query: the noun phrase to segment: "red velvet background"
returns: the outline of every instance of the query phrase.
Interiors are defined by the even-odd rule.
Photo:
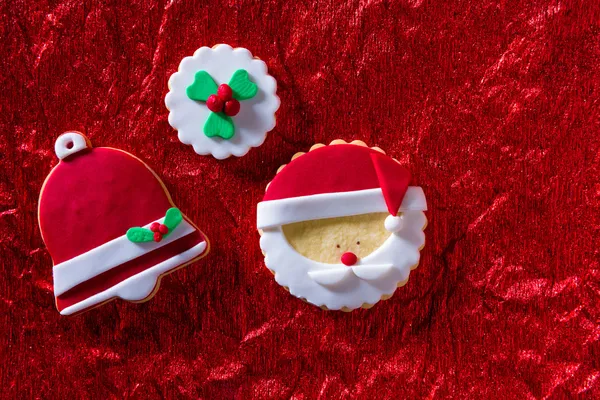
[[[265,1],[37,1],[2,1],[0,99],[0,251],[4,269],[0,282],[0,395],[4,398],[343,398],[556,398],[600,396],[600,3],[596,1],[429,1],[425,0]],[[427,241],[420,265],[404,288],[372,309],[349,313],[325,312],[288,295],[263,266],[255,224],[255,206],[276,169],[298,151],[338,138],[359,139],[380,147],[410,167],[416,182],[425,188],[429,203]],[[37,228],[37,197],[43,180],[57,160],[52,152],[55,138],[68,128],[86,132],[95,146],[112,146],[135,153],[161,175],[179,207],[210,236],[213,252],[203,260],[164,279],[161,289],[152,301],[139,305],[118,301],[76,317],[60,317],[53,304],[51,262]],[[246,47],[266,61],[278,81],[281,100],[277,126],[263,146],[238,159],[220,160],[199,156],[179,141],[168,123],[164,102],[168,78],[182,59],[200,46],[222,43]]]

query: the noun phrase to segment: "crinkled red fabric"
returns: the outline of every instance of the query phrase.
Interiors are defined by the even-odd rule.
[[[0,278],[0,397],[6,398],[265,398],[269,399],[438,398],[600,398],[600,4],[596,1],[286,1],[44,1],[21,1],[1,3],[0,58],[0,249],[3,272]],[[390,300],[350,313],[322,311],[287,294],[264,267],[255,226],[255,207],[276,170],[295,153],[338,138],[359,139],[383,149],[409,167],[415,182],[424,188],[429,203],[427,237],[420,266]],[[211,238],[212,252],[206,258],[165,278],[155,298],[143,305],[116,301],[76,317],[60,317],[53,303],[51,261],[37,227],[37,197],[45,177],[56,162],[52,147],[56,137],[65,130],[83,130],[95,145],[126,149],[148,163],[164,180],[177,205]],[[168,123],[164,100],[168,79],[183,58],[201,46],[222,43],[245,47],[266,61],[277,82],[282,103],[275,128],[262,146],[245,156],[221,161],[199,155],[179,141]]]

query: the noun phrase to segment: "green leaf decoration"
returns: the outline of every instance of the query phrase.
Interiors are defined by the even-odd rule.
[[[149,229],[138,227],[134,227],[127,230],[126,236],[131,242],[138,243],[149,242],[154,241],[154,233]],[[165,234],[160,237],[163,238],[171,234],[174,229],[182,222],[183,217],[181,213],[178,209],[173,207],[167,210],[163,224],[167,227],[169,231]]]
[[[249,99],[253,97],[257,94],[258,89],[257,85],[250,80],[247,71],[243,69],[238,69],[240,70],[235,71],[229,83],[233,93],[233,97],[238,100],[244,100]]]
[[[204,132],[207,137],[220,137],[228,141],[234,134],[234,126],[231,118],[223,113],[219,113],[211,112],[204,126]]]
[[[169,235],[181,222],[183,218],[181,212],[176,208],[170,208],[166,213],[165,219],[163,223],[165,225],[166,225],[169,230],[169,231],[165,236]]]
[[[131,242],[138,243],[148,242],[153,241],[154,234],[151,230],[144,228],[138,227],[134,227],[127,230],[126,236]]]
[[[194,81],[191,85],[187,87],[186,92],[187,96],[191,99],[197,101],[206,101],[210,95],[217,93],[217,85],[209,74],[203,70],[199,70],[195,75]]]

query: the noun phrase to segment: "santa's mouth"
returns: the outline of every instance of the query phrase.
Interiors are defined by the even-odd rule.
[[[327,269],[308,271],[308,275],[317,283],[324,286],[334,286],[339,284],[354,276],[360,279],[368,281],[378,280],[387,274],[394,266],[390,264],[381,264],[377,265],[357,265],[349,267],[346,266]]]

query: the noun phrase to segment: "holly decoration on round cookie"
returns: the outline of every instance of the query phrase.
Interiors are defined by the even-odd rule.
[[[202,47],[196,51],[192,57],[187,57],[182,60],[177,71],[169,79],[169,92],[164,99],[169,112],[169,124],[178,131],[178,137],[181,142],[193,146],[195,152],[202,155],[211,155],[218,159],[223,159],[233,155],[239,157],[247,153],[250,148],[260,146],[264,141],[268,132],[275,128],[275,113],[279,107],[280,101],[276,93],[277,85],[275,79],[269,74],[265,62],[255,57],[246,49],[221,44],[213,47]]]
[[[409,171],[378,148],[370,148],[360,141],[349,143],[338,140],[328,146],[314,145],[308,153],[297,153],[290,163],[282,167],[268,186],[263,201],[258,204],[257,225],[261,234],[260,244],[265,256],[265,264],[275,275],[275,280],[292,294],[322,308],[347,311],[361,307],[368,308],[380,300],[389,298],[397,287],[406,283],[411,269],[417,267],[424,238],[426,200],[421,187],[410,185],[411,177]]]
[[[231,118],[239,113],[241,107],[240,102],[252,98],[257,95],[258,87],[249,79],[247,70],[240,69],[235,71],[228,84],[217,85],[208,72],[201,70],[196,73],[194,82],[186,89],[187,96],[191,99],[196,101],[205,102],[211,113],[207,119],[203,127],[204,133],[207,137],[220,137],[223,139],[228,140],[232,138],[235,132],[234,123]]]
[[[40,194],[38,219],[42,236],[52,258],[55,302],[60,313],[64,315],[76,314],[105,303],[117,297],[130,301],[138,302],[150,299],[157,291],[161,277],[206,255],[210,249],[205,235],[175,207],[164,185],[153,171],[135,156],[117,149],[100,147],[94,149],[85,136],[77,132],[69,132],[60,136],[55,142],[55,153],[60,161],[47,177]]]

